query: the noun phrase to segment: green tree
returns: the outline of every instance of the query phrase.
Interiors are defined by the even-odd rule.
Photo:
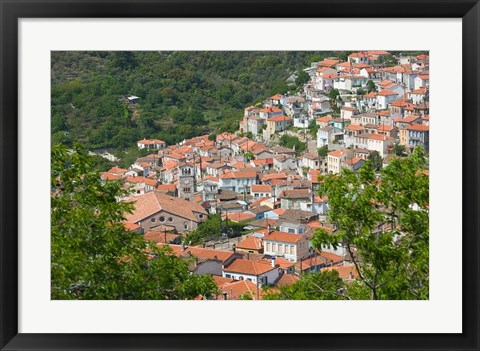
[[[319,157],[326,157],[328,152],[329,152],[328,147],[328,145],[325,145],[321,147],[317,149],[317,150]]]
[[[366,95],[367,92],[362,88],[360,88],[356,90],[356,94],[359,95]]]
[[[297,282],[291,285],[283,286],[276,289],[265,289],[264,300],[340,300],[351,299],[345,295],[345,283],[338,277],[338,272],[334,270],[329,271],[323,271],[319,273],[309,273],[303,274]]]
[[[406,150],[405,146],[397,143],[394,146],[394,151],[396,156],[404,156],[406,154]]]
[[[428,264],[429,240],[428,211],[429,192],[428,163],[422,148],[417,148],[409,157],[393,159],[389,166],[381,170],[378,179],[369,160],[355,173],[344,169],[340,175],[327,175],[321,179],[321,194],[329,197],[329,219],[338,229],[333,235],[321,229],[317,230],[313,240],[314,247],[320,248],[324,245],[337,247],[340,243],[344,246],[352,259],[359,273],[360,280],[363,284],[364,294],[356,297],[367,299],[429,299],[429,268]]]
[[[314,138],[318,137],[317,136],[318,131],[319,127],[315,119],[311,121],[308,128],[311,136]]]
[[[254,157],[253,153],[251,152],[245,152],[244,157],[248,159],[248,160],[252,160]]]
[[[305,143],[301,141],[300,140],[299,138],[295,136],[291,136],[287,134],[283,134],[280,138],[279,143],[279,145],[285,147],[290,148],[294,148],[295,146],[296,153],[300,153],[304,151],[306,147]]]
[[[297,87],[301,87],[305,84],[310,80],[310,75],[303,70],[300,70],[295,80],[295,83]]]
[[[367,89],[369,93],[372,92],[376,92],[377,90],[377,88],[375,84],[372,80],[368,80],[367,85]]]
[[[191,275],[188,269],[188,262],[175,256],[168,246],[160,248],[151,243],[147,243],[141,235],[127,231],[124,227],[124,214],[132,210],[132,203],[118,202],[117,198],[128,195],[119,182],[111,182],[101,183],[99,173],[92,169],[91,159],[82,148],[75,144],[71,151],[61,144],[52,147],[51,167],[51,298],[66,300],[74,299],[101,300],[138,299],[191,299],[199,295],[209,297],[217,293],[216,285],[212,278],[206,275]]]
[[[334,89],[331,89],[327,96],[332,100],[336,100],[337,98],[340,94],[338,90],[339,89],[332,88]]]
[[[372,166],[375,171],[379,171],[382,167],[383,163],[383,160],[381,156],[378,151],[372,151],[369,156],[368,158],[371,162]]]

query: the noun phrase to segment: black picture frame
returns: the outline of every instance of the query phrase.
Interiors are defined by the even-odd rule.
[[[47,0],[0,0],[1,22],[1,58],[0,181],[0,251],[0,346],[2,350],[102,350],[106,349],[159,350],[227,350],[260,349],[264,350],[307,349],[347,350],[479,350],[479,324],[478,286],[479,276],[478,168],[479,106],[479,29],[480,7],[477,0],[325,0],[241,0],[132,0],[100,1],[78,0],[69,1]],[[462,215],[463,281],[463,333],[457,334],[278,334],[267,337],[262,334],[237,335],[227,334],[191,334],[187,335],[163,334],[18,334],[18,242],[18,176],[14,170],[18,168],[18,56],[18,19],[23,18],[78,18],[130,17],[134,18],[177,17],[257,17],[298,17],[352,18],[356,17],[379,18],[462,18],[463,133],[462,177],[463,183]]]

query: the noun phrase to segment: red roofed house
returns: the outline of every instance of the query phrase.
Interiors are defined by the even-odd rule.
[[[219,185],[219,189],[225,189],[234,191],[238,193],[244,193],[242,192],[251,193],[251,186],[258,183],[258,176],[256,170],[242,170],[244,171],[228,172],[220,176]]]
[[[136,176],[138,177],[129,177],[125,178],[125,185],[131,189],[134,195],[141,195],[154,190],[157,185],[157,183],[155,180],[143,177],[140,177]]]
[[[248,280],[255,284],[262,285],[271,285],[280,277],[280,267],[276,265],[273,258],[271,264],[263,260],[259,261],[253,261],[242,259],[236,259],[231,263],[223,267],[222,277],[231,278],[235,280]]]
[[[381,157],[385,157],[389,154],[388,150],[393,146],[394,140],[392,137],[386,135],[380,134],[361,134],[356,136],[355,137],[355,148],[364,148],[371,151],[377,151]]]
[[[139,149],[162,149],[166,148],[166,144],[164,141],[160,140],[148,140],[145,139],[137,141],[137,145]]]
[[[146,232],[160,225],[166,225],[174,227],[180,233],[190,231],[197,228],[199,224],[207,219],[207,213],[201,205],[153,191],[133,198],[129,200],[134,203],[134,211],[130,214],[126,214],[126,221],[130,223],[135,223],[141,226]]]
[[[308,208],[309,203],[311,206],[311,193],[309,189],[298,189],[296,190],[285,190],[281,192],[278,196],[281,202],[281,209],[301,209]]]
[[[308,239],[304,235],[275,231],[274,231],[263,237],[264,253],[266,255],[283,257],[284,258],[291,261],[296,262],[302,259],[310,256],[310,252]]]
[[[353,151],[348,149],[341,149],[339,150],[333,151],[328,153],[327,156],[327,167],[328,173],[331,173],[336,174],[340,173],[342,169],[342,165],[345,161],[353,158]]]
[[[280,109],[274,106],[270,107],[267,107],[259,110],[259,117],[263,119],[267,119],[275,116],[280,115],[283,113],[282,109]]]
[[[281,115],[277,115],[274,117],[272,117],[267,120],[267,127],[266,131],[271,135],[275,134],[276,132],[280,132],[286,129],[290,126],[293,125],[293,118],[287,116]]]
[[[269,185],[257,184],[253,184],[251,187],[251,193],[254,197],[255,198],[264,197],[268,197],[272,196],[272,187]]]
[[[408,146],[412,151],[415,147],[420,146],[424,149],[426,153],[429,153],[429,126],[421,124],[412,124],[406,128],[408,132]]]
[[[377,103],[376,108],[380,110],[386,109],[390,103],[396,100],[397,99],[402,97],[401,95],[396,92],[389,90],[384,89],[386,90],[382,90],[376,95]]]
[[[263,248],[262,239],[253,236],[249,236],[235,246],[237,250],[252,253],[263,253]]]
[[[421,102],[425,101],[427,96],[428,96],[428,89],[424,87],[422,87],[420,88],[408,93],[409,97],[412,101],[414,104],[418,104]]]

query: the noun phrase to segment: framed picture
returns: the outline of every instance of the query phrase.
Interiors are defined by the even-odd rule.
[[[1,208],[1,303],[0,346],[4,350],[49,349],[292,349],[404,350],[435,349],[478,350],[478,282],[479,278],[478,243],[478,188],[479,5],[477,1],[421,0],[413,4],[407,1],[259,1],[234,2],[222,1],[55,1],[33,0],[29,2],[2,1],[1,62]],[[240,301],[66,301],[50,293],[50,235],[50,159],[52,75],[57,74],[51,62],[67,51],[125,52],[252,51],[298,52],[307,51],[403,50],[411,52],[429,52],[429,59],[417,67],[430,66],[433,84],[430,96],[434,116],[430,148],[430,225],[432,229],[430,252],[430,295],[423,301]],[[187,171],[181,196],[187,196],[195,180]],[[126,104],[137,104],[138,96],[129,95],[124,98]],[[72,59],[70,72],[74,77],[76,64]],[[154,220],[167,223],[170,218],[161,216]],[[194,128],[202,128],[201,123],[193,122]],[[192,222],[182,222],[181,226],[192,226]]]

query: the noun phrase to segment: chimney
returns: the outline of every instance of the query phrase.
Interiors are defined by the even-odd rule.
[[[272,256],[271,263],[272,267],[275,267],[275,260],[276,260],[275,256]]]

